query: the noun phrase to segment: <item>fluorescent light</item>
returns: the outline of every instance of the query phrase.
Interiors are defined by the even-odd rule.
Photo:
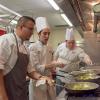
[[[80,44],[76,44],[76,46],[80,46]]]
[[[76,46],[81,46],[82,45],[80,41],[76,41]]]
[[[7,14],[3,14],[5,15],[0,15],[0,19],[2,17],[8,17],[10,15]]]
[[[82,43],[80,41],[76,41],[77,45],[78,44]]]
[[[17,24],[17,21],[16,20],[12,20],[11,23],[12,25]]]
[[[65,14],[61,14],[61,15],[65,21],[66,21],[68,25],[72,27],[73,25],[70,20],[69,20]]]
[[[54,0],[48,0],[48,1],[52,6],[55,10],[59,10],[60,9],[58,5],[56,4]]]
[[[18,13],[4,6],[0,4],[0,8],[4,9],[5,10],[18,16],[20,17],[23,16]]]

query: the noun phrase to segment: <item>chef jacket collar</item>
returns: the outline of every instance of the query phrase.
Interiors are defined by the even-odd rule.
[[[44,44],[39,40],[38,41],[41,45],[42,46],[46,46],[47,44],[46,45]]]

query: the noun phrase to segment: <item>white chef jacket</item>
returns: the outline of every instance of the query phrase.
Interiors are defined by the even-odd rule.
[[[40,41],[36,41],[38,42],[32,44],[29,46],[30,52],[30,58],[32,66],[36,68],[37,71],[43,75],[50,76],[51,76],[51,71],[49,69],[45,69],[45,65],[44,67],[45,64],[50,64],[53,59],[53,49],[48,45],[43,45]],[[30,82],[29,89],[29,100],[55,100],[55,96],[56,97],[54,92],[55,92],[53,87],[51,87],[49,86],[48,88],[46,84],[42,86],[36,87],[36,81],[31,80]],[[31,82],[33,81],[34,83]],[[33,89],[34,87],[34,91]],[[53,99],[50,99],[51,98]]]
[[[2,69],[4,73],[4,75],[5,75],[10,72],[15,65],[18,57],[17,52],[17,46],[15,38],[13,34],[15,33],[10,33],[8,34],[7,34],[0,36],[0,69]],[[18,43],[19,51],[25,54],[27,54],[28,50],[27,48],[27,52],[23,44],[21,39],[20,39],[16,33],[15,34],[17,38]],[[33,71],[35,71],[34,67],[31,66],[30,61],[27,68],[29,73]]]
[[[60,44],[57,49],[54,55],[54,59],[57,60],[64,62],[66,65],[64,68],[60,68],[60,70],[67,71],[67,72],[77,70],[79,70],[79,66],[78,65],[79,61],[84,61],[84,57],[89,57],[84,51],[84,50],[79,47],[76,47],[72,50],[71,50],[66,47],[66,43],[65,42],[61,44]]]
[[[30,58],[32,66],[34,66],[37,70],[39,72],[43,75],[48,75],[49,74],[49,70],[45,70],[45,66],[43,65],[48,64],[50,64],[53,59],[53,49],[48,45],[43,45],[40,41],[36,41],[38,42],[32,44],[29,46],[30,52]]]

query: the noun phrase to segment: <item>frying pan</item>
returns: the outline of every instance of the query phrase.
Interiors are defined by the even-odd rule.
[[[58,86],[65,88],[66,91],[71,94],[77,94],[77,93],[81,94],[90,92],[94,92],[95,90],[99,88],[99,85],[95,83],[91,82],[71,82],[73,83],[68,83],[63,86],[56,84]]]
[[[86,70],[81,71],[77,72],[79,71],[75,72],[75,71],[70,74],[74,74],[74,77],[76,81],[85,81],[86,83],[86,81],[90,82],[94,82],[97,83],[100,78],[100,75],[98,73],[97,74],[95,70],[88,69]]]
[[[99,73],[98,69],[86,69],[84,70],[76,71],[72,71],[70,74],[74,75],[73,76],[81,74],[90,73],[98,75]]]
[[[88,82],[86,81],[91,82],[96,82],[97,84],[97,80],[99,80],[100,79],[100,75],[97,74],[99,73],[95,73],[98,71],[94,70],[88,69],[86,70],[78,71],[74,71],[68,74],[75,76],[74,77],[74,79],[77,81],[81,81],[84,82],[82,81]],[[61,71],[62,72],[66,73],[67,72]]]

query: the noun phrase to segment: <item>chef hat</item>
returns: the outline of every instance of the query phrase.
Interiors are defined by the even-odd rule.
[[[36,25],[37,31],[38,33],[45,28],[50,28],[48,24],[47,19],[44,17],[40,17],[36,18]]]
[[[66,31],[66,38],[65,36],[66,40],[75,40],[74,33],[74,32],[73,28],[69,28],[71,29],[67,28]]]

